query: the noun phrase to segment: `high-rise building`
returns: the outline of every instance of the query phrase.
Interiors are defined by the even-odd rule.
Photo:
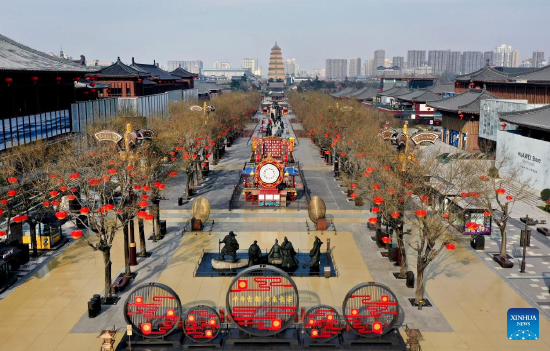
[[[247,69],[249,69],[255,75],[258,70],[259,66],[258,65],[258,59],[246,58],[244,58],[243,61],[242,68]]]
[[[347,75],[347,59],[326,59],[326,79],[344,79]]]
[[[431,66],[435,75],[438,75],[447,71],[448,66],[449,62],[449,56],[450,50],[430,50],[428,53],[428,65]]]
[[[424,50],[409,50],[407,54],[407,64],[408,68],[411,68],[420,67],[424,65],[426,61],[426,51]]]
[[[488,64],[490,65],[494,65],[495,63],[495,53],[492,51],[486,51],[488,52],[484,52],[484,58],[483,56],[484,64],[484,65]]]
[[[197,60],[193,61],[167,61],[166,70],[168,71],[172,71],[178,68],[179,67],[181,67],[191,73],[197,74],[201,74],[203,67],[203,62],[200,60]]]
[[[393,57],[392,61],[392,65],[395,66],[402,68],[406,68],[404,66],[404,57],[398,56],[397,57]]]
[[[366,59],[364,65],[364,71],[363,75],[364,75],[367,77],[371,77],[375,75],[376,70],[374,64],[374,59]]]
[[[229,62],[226,62],[214,61],[213,65],[213,69],[231,69],[231,66]]]
[[[458,51],[450,51],[449,54],[449,60],[447,68],[447,73],[459,74],[461,71],[462,53]]]
[[[385,62],[385,50],[381,49],[374,51],[374,66],[376,70],[379,66],[384,66]]]
[[[297,76],[301,75],[299,73],[300,71],[299,66],[296,62],[296,59],[294,58],[290,59],[288,59],[284,62],[283,67],[284,65],[284,70],[285,74]]]
[[[516,50],[511,46],[504,44],[500,46],[495,48],[494,53],[495,53],[494,58],[494,63],[496,66],[507,67],[518,67],[519,63],[519,51]]]
[[[349,60],[349,70],[348,77],[353,78],[354,78],[361,74],[361,59],[357,57],[356,57]]]
[[[465,51],[462,55],[462,63],[461,74],[467,74],[476,71],[480,69],[485,66],[484,56],[482,52],[476,51]]]
[[[277,45],[276,41],[275,44],[271,49],[269,65],[268,72],[268,78],[277,81],[278,79],[285,80],[285,75],[281,48]]]
[[[543,66],[544,58],[545,54],[543,51],[537,50],[538,51],[534,51],[533,54],[531,62],[531,66],[535,68],[538,68]]]

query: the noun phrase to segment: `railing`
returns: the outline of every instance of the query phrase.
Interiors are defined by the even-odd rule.
[[[299,163],[300,162],[296,162],[296,168],[297,168],[299,172],[300,178],[302,182],[304,190],[304,194],[307,202],[306,207],[307,209],[307,203],[308,205],[311,199],[310,191],[307,185],[307,183],[305,177]]]

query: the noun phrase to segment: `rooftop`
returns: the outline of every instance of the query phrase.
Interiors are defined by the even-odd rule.
[[[517,81],[523,81],[523,80],[531,82],[550,82],[550,65],[531,70],[528,72],[515,75],[509,78]]]
[[[430,102],[427,105],[441,111],[457,112],[459,111],[472,114],[480,114],[480,103],[482,99],[497,99],[497,97],[481,89],[470,89],[467,91],[449,98]]]
[[[550,132],[550,104],[542,107],[520,111],[509,112],[501,113],[499,115],[500,120],[506,122],[531,129],[535,129]]]
[[[92,68],[77,64],[69,60],[52,56],[36,50],[14,41],[4,36],[0,35],[0,71],[4,70],[17,71],[34,71],[38,72],[42,71],[53,72],[78,72],[85,73],[95,71]]]
[[[113,64],[100,70],[98,73],[100,77],[143,77],[149,77],[150,74],[134,68],[121,62],[120,57],[118,57],[116,62]]]
[[[487,65],[477,71],[470,73],[456,76],[456,81],[463,82],[477,81],[496,82],[504,82],[508,80],[509,74],[505,73],[490,66]]]
[[[180,78],[193,78],[198,76],[199,75],[195,74],[189,72],[181,67],[179,67],[177,68],[171,72],[170,72],[171,74]]]
[[[136,63],[132,57],[132,64],[130,67],[134,68],[134,69],[143,73],[147,73],[153,76],[154,78],[162,80],[177,80],[180,78],[172,75],[168,72],[161,69],[155,64],[150,64]]]

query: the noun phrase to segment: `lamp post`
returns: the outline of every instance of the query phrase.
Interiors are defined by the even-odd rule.
[[[524,228],[525,228],[520,238],[520,244],[522,244],[523,248],[523,254],[520,273],[525,273],[526,261],[525,263],[526,255],[526,248],[530,240],[529,239],[529,234],[528,225],[529,219],[528,215],[526,215],[525,220],[525,224]]]

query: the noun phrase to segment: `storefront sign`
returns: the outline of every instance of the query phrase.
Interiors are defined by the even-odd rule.
[[[412,135],[411,138],[415,145],[417,145],[423,142],[428,142],[434,144],[437,139],[439,138],[439,134],[432,132],[422,131],[424,132],[418,132]]]

